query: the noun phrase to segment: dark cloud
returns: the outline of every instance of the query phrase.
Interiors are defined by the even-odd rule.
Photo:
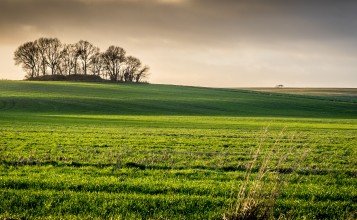
[[[312,40],[342,38],[355,38],[357,34],[357,25],[356,21],[357,1],[346,1],[316,0],[312,1],[302,0],[297,1],[287,0],[260,1],[254,0],[250,1],[238,0],[160,0],[126,0],[114,1],[106,0],[102,1],[94,0],[1,0],[0,5],[0,26],[3,31],[2,36],[10,35],[9,39],[14,39],[21,37],[12,30],[28,26],[34,27],[40,31],[49,32],[59,29],[90,29],[94,32],[115,33],[139,37],[159,36],[181,41],[210,42],[241,40],[277,41],[286,40],[292,41],[306,39]],[[10,36],[13,32],[16,36]]]

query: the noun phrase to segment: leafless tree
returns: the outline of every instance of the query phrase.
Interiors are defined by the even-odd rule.
[[[27,73],[27,78],[33,78],[38,75],[39,69],[38,62],[39,64],[40,57],[38,48],[35,42],[28,42],[18,47],[16,51],[14,53],[14,57],[15,65],[22,65],[22,67]]]
[[[95,55],[98,51],[99,53],[99,48],[96,47],[87,41],[80,40],[77,44],[77,50],[79,57],[82,62],[82,66],[84,75],[88,75],[87,74],[88,65],[90,64],[91,57]]]
[[[123,69],[123,73],[124,81],[129,82],[133,82],[134,79],[134,75],[140,67],[142,65],[140,60],[139,59],[132,56],[128,56],[125,60],[125,65]]]
[[[123,77],[121,73],[121,68],[125,59],[125,55],[126,51],[123,48],[115,46],[110,46],[102,55],[104,69],[107,73],[108,74],[111,81],[123,81]]]
[[[150,67],[146,65],[137,71],[137,72],[134,77],[135,77],[135,82],[141,82],[149,76],[149,73]]]
[[[22,45],[15,51],[14,55],[15,65],[21,65],[27,73],[27,77],[30,78],[38,77],[41,73],[44,77],[50,69],[51,75],[68,75],[80,73],[86,75],[90,71],[93,75],[97,75],[112,81],[129,82],[141,82],[148,76],[149,66],[143,66],[140,60],[132,56],[125,57],[126,52],[123,48],[116,46],[110,46],[104,53],[100,53],[99,48],[94,46],[87,41],[82,40],[75,44],[67,44],[63,45],[58,38],[39,38],[33,42],[29,42]]]
[[[140,60],[138,58],[131,56],[127,56],[125,60],[125,64],[122,71],[123,73],[123,78],[125,82],[133,82],[135,73],[136,73],[141,66],[142,65]]]
[[[144,66],[143,68],[141,61],[137,58],[132,56],[128,56],[125,61],[125,66],[123,70],[124,81],[129,82],[139,82],[148,75],[149,68],[148,66]]]
[[[51,74],[53,75],[57,74],[57,71],[59,67],[59,65],[61,61],[61,57],[62,53],[61,54],[62,49],[62,45],[59,39],[55,38],[47,38],[46,41],[47,46],[45,49],[45,54],[46,60],[48,65],[51,70]]]
[[[39,39],[35,41],[35,43],[37,46],[40,57],[39,63],[40,67],[40,72],[43,74],[41,75],[46,75],[47,71],[47,63],[46,52],[48,45],[48,38],[39,38]]]
[[[103,60],[102,55],[99,51],[97,52],[91,57],[90,62],[90,68],[93,74],[93,75],[97,75],[100,76],[101,74],[102,69],[103,71]]]
[[[61,65],[62,71],[66,74],[71,75],[72,73],[76,73],[77,64],[78,60],[78,55],[76,45],[72,44],[67,44],[65,45],[64,45],[63,49],[61,52],[61,61],[62,59]]]

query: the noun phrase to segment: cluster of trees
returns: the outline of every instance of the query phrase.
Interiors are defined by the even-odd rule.
[[[81,40],[77,43],[73,44],[62,44],[60,40],[56,38],[40,38],[32,42],[27,42],[18,47],[14,54],[15,65],[21,65],[28,75],[25,76],[29,79],[47,75],[75,75],[80,74],[85,75],[89,74],[99,76],[104,79],[108,79],[112,81],[129,82],[140,82],[146,79],[148,75],[149,67],[142,64],[138,58],[131,56],[126,56],[126,52],[123,48],[116,46],[111,46],[104,52],[100,52],[100,49],[87,41]]]

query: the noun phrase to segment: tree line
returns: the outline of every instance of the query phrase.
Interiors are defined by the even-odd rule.
[[[14,57],[15,65],[21,65],[27,74],[25,78],[32,79],[48,75],[61,75],[65,76],[72,75],[96,75],[104,79],[121,82],[143,82],[148,76],[149,67],[145,65],[137,58],[133,56],[126,56],[126,52],[123,48],[116,46],[110,46],[105,52],[100,52],[100,49],[87,41],[81,40],[74,44],[62,44],[60,40],[56,38],[40,38],[34,41],[27,42],[18,47],[14,53]]]

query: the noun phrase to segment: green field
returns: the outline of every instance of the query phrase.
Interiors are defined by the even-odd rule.
[[[234,201],[241,185],[249,163],[258,145],[262,146],[262,156],[275,152],[271,162],[278,160],[280,155],[290,154],[279,170],[271,170],[282,176],[286,182],[276,203],[274,216],[291,212],[294,219],[337,219],[356,218],[357,200],[357,103],[331,95],[327,98],[312,96],[281,94],[234,89],[220,89],[141,84],[7,81],[0,81],[0,218],[57,219],[220,219]],[[267,177],[266,182],[273,181]]]
[[[328,99],[338,101],[357,102],[357,88],[281,88],[263,87],[257,88],[243,88],[241,89],[247,90],[263,92],[276,93],[290,94],[305,95],[312,96],[316,98]]]

